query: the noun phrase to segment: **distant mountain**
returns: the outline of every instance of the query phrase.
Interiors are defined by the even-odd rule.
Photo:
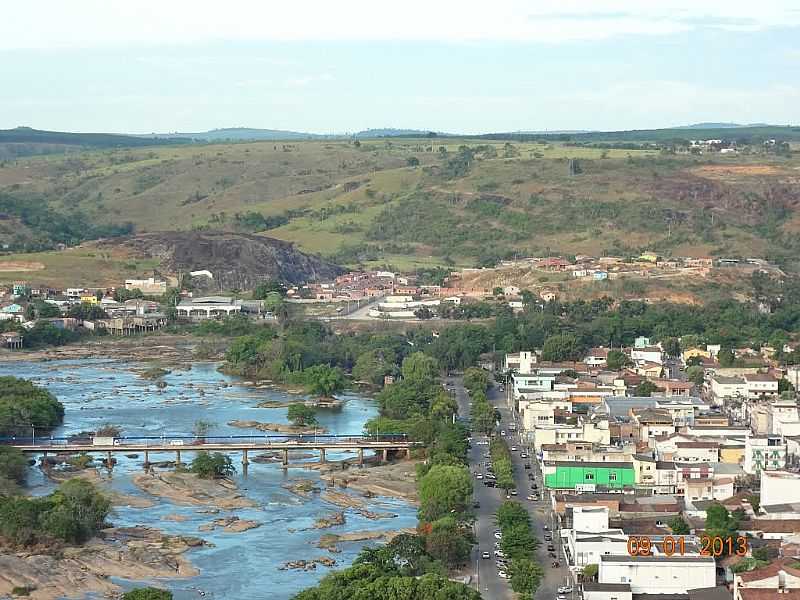
[[[363,139],[389,137],[448,137],[453,135],[451,134],[427,130],[409,129],[383,128],[377,128],[360,131],[354,134],[354,137]]]
[[[160,139],[179,139],[184,138],[197,141],[267,141],[290,140],[327,139],[335,136],[324,135],[292,131],[238,127],[240,128],[224,128],[201,132],[155,133],[145,137]]]
[[[718,123],[714,122],[705,122],[675,127],[674,129],[722,129],[735,128],[758,127],[768,127],[771,125],[764,123],[743,124],[733,123],[728,123],[722,122]]]
[[[189,140],[177,137],[167,140],[155,138],[151,136],[132,136],[119,134],[97,133],[80,133],[58,132],[38,130],[28,127],[19,127],[8,130],[0,130],[0,144],[26,144],[71,146],[104,148],[109,147],[128,147],[170,143],[188,142]]]

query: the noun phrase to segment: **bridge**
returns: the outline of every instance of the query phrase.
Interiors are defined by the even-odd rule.
[[[288,466],[290,451],[319,451],[320,462],[325,464],[327,451],[357,451],[359,465],[363,465],[365,450],[373,451],[381,461],[386,461],[390,452],[403,452],[408,457],[412,448],[419,446],[418,442],[409,441],[405,434],[355,435],[322,435],[318,434],[278,435],[184,436],[186,435],[164,435],[158,436],[110,437],[54,437],[28,438],[10,437],[0,438],[0,444],[14,447],[27,454],[41,454],[44,458],[49,454],[105,453],[107,457],[107,466],[113,466],[113,454],[143,454],[145,466],[150,465],[150,453],[175,453],[177,464],[181,464],[181,452],[241,452],[243,467],[249,464],[249,451],[282,451],[282,465]]]

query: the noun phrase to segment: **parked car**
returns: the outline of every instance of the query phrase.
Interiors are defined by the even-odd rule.
[[[568,594],[572,592],[572,587],[568,586],[560,586],[557,590],[559,594]]]
[[[517,490],[514,489],[510,491],[510,495],[513,496],[517,496]]]
[[[557,560],[555,561],[553,561],[551,565],[553,568],[557,568],[561,565],[560,564]]]
[[[478,473],[476,476],[476,477],[478,480],[482,480],[484,476],[482,475],[484,474]]]
[[[494,534],[494,537],[499,540],[502,539],[502,533],[498,531],[497,530]]]
[[[473,508],[475,509],[479,509],[480,507],[480,503],[476,501],[473,504]]]
[[[551,544],[548,544],[547,549],[548,551],[553,552],[555,551],[555,547]]]
[[[507,573],[505,571],[501,570],[499,571],[498,572],[498,577],[505,579],[509,578],[508,577]]]
[[[553,552],[549,552],[548,555],[550,558],[555,559],[557,558],[556,554]]]
[[[517,447],[516,446],[512,446],[511,449],[511,451],[517,451]]]
[[[494,555],[497,557],[501,558],[505,558],[505,554],[499,549],[494,551]]]
[[[482,559],[490,559],[491,556],[489,552],[488,551],[484,551],[483,553],[482,551]]]
[[[548,542],[552,541],[552,535],[548,534],[547,533],[544,537],[545,541],[549,541]]]
[[[545,525],[543,527],[544,532],[545,531],[550,531],[549,526]]]
[[[531,468],[530,464],[526,464],[528,463],[524,464],[524,469],[529,470]]]
[[[538,497],[533,495],[528,495],[527,498],[528,501],[538,501]]]

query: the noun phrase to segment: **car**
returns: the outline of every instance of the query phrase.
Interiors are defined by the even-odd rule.
[[[543,528],[544,531],[548,531],[550,530],[548,526],[546,525],[544,525]]]
[[[500,532],[495,532],[494,537],[499,540],[502,539],[502,533]]]
[[[511,449],[511,451],[517,451],[517,447],[516,446],[512,446]]]
[[[496,561],[496,567],[500,570],[504,570],[508,568],[508,564],[504,561]]]
[[[479,480],[482,480],[484,476],[480,473],[477,473],[479,474],[476,474],[476,478]]]
[[[548,542],[552,541],[552,535],[548,534],[544,536],[545,541],[549,541]]]
[[[509,578],[508,577],[507,573],[505,571],[501,570],[499,570],[498,573],[498,577],[505,579]]]
[[[554,568],[558,568],[560,565],[560,563],[556,560],[551,563],[551,566]]]
[[[528,454],[523,452],[523,453],[520,454],[520,457],[524,459],[528,458]]]
[[[551,544],[548,544],[547,549],[547,550],[551,552],[555,551],[555,547]]]
[[[494,551],[494,555],[497,557],[501,558],[505,558],[505,554],[502,552],[503,551],[498,549]]]
[[[531,468],[530,464],[526,464],[528,463],[524,464],[524,469],[528,470],[529,469]]]
[[[503,429],[501,432],[501,436],[505,436],[506,434],[506,433]]]
[[[473,503],[473,508],[475,509],[479,509],[480,507],[480,503],[476,501],[476,502]]]
[[[483,551],[481,557],[482,555],[482,559],[490,559],[491,556],[489,552],[487,551]]]
[[[553,552],[549,552],[548,555],[550,558],[555,559],[557,558],[556,554]]]
[[[488,487],[492,487],[492,488],[496,487],[496,483],[494,480],[488,479],[489,480],[484,480],[484,485]]]
[[[532,495],[528,495],[527,498],[528,501],[537,501],[538,499],[537,497]]]
[[[566,596],[564,595],[558,595],[557,598],[557,600],[566,600]]]
[[[532,473],[528,473],[528,477],[530,481],[531,480],[535,479],[535,475]],[[529,466],[528,467],[529,469]]]
[[[559,594],[568,594],[572,592],[573,591],[572,587],[568,586],[560,586],[557,590]]]
[[[517,490],[514,489],[510,491],[510,495],[513,496],[517,496],[518,494]]]

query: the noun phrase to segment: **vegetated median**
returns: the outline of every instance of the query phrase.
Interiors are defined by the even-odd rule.
[[[535,550],[538,545],[538,540],[533,532],[529,515],[527,511],[519,502],[507,501],[502,504],[497,513],[497,520],[502,536],[500,544],[501,551],[509,562],[508,573],[512,589],[523,597],[532,598],[544,574],[542,567],[535,560]]]

